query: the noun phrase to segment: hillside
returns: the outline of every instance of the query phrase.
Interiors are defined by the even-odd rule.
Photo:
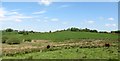
[[[5,42],[2,44],[3,54],[3,58],[6,59],[13,59],[15,58],[20,59],[37,59],[41,58],[46,59],[46,57],[49,59],[50,58],[57,58],[55,59],[62,58],[71,58],[75,59],[88,58],[108,58],[117,59],[116,57],[118,52],[117,49],[118,43],[117,45],[118,39],[118,34],[109,33],[105,33],[87,32],[83,32],[65,31],[62,31],[58,32],[47,32],[43,33],[39,32],[31,32],[20,34],[22,33],[16,32],[2,32],[2,37],[4,38],[1,40]],[[74,56],[70,56],[65,54],[70,54],[72,52],[72,54],[70,55],[74,55]],[[52,51],[52,54],[48,55],[49,51],[51,53]],[[48,45],[50,45],[50,48],[47,48]],[[99,55],[99,52],[103,54],[101,55]],[[53,56],[55,55],[61,55],[59,56]],[[92,54],[92,55],[87,54],[89,53]],[[23,54],[25,57],[23,58]],[[34,41],[34,42],[31,41],[35,40]],[[67,52],[69,53],[64,53]],[[98,53],[93,53],[96,52]],[[79,55],[82,54],[81,56]],[[46,56],[51,56],[49,57]],[[85,50],[86,52],[84,52]],[[88,53],[86,53],[87,51]],[[107,45],[109,46],[106,46]],[[80,52],[82,53],[79,53]],[[38,54],[40,55],[37,55]],[[105,54],[107,55],[104,55]],[[37,56],[39,57],[36,57]]]
[[[118,35],[116,34],[112,34],[102,33],[98,33],[84,32],[79,32],[65,31],[61,31],[63,32],[59,32],[47,33],[30,33],[27,35],[19,34],[16,32],[5,32],[1,33],[4,34],[1,36],[5,36],[9,38],[18,37],[21,39],[25,39],[38,40],[42,40],[40,39],[45,40],[60,41],[69,40],[74,39],[72,40],[86,39],[103,39],[114,40],[118,39]]]

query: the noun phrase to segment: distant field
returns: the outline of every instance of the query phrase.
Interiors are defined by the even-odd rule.
[[[45,40],[59,41],[61,41],[73,39],[74,40],[87,39],[104,39],[113,40],[117,40],[118,39],[118,35],[117,34],[113,34],[99,33],[83,32],[77,32],[66,31],[62,32],[50,33],[30,33],[27,35],[20,34],[13,32],[5,32],[4,34],[4,31],[2,36],[6,36],[10,38],[15,37],[19,37],[21,39],[31,39],[34,40],[32,39],[37,40],[42,40],[40,39]]]

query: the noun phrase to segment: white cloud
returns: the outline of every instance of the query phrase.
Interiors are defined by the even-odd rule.
[[[110,27],[116,27],[118,25],[114,24],[105,24],[105,26]]]
[[[118,26],[116,24],[112,24],[114,26]]]
[[[87,21],[87,23],[92,24],[95,22],[91,20],[89,21]]]
[[[62,5],[58,8],[64,8],[69,7],[69,5]]]
[[[102,16],[98,18],[101,20],[105,20],[106,19]]]
[[[39,19],[35,20],[38,21],[42,21]]]
[[[67,25],[68,23],[67,22],[63,22],[62,24]]]
[[[114,18],[108,18],[108,20],[114,20]]]
[[[101,20],[107,20],[111,21],[115,20],[113,17],[105,18],[101,16],[101,17],[98,18]]]
[[[0,10],[0,22],[4,21],[5,19],[9,19],[5,17],[5,13],[6,15],[7,11],[5,11],[5,9],[1,7]]]
[[[53,18],[50,20],[55,22],[60,20],[57,18]]]
[[[15,18],[22,19],[29,18],[33,18],[31,16],[19,15],[15,16],[12,16]]]
[[[48,19],[50,17],[44,17],[44,19]]]
[[[0,22],[7,21],[12,21],[21,22],[22,20],[20,19],[32,18],[31,16],[27,16],[19,13],[20,12],[14,11],[8,11],[2,8],[0,8]]]
[[[17,22],[22,22],[22,20],[18,19],[14,20]]]
[[[6,15],[21,15],[19,13],[14,11],[15,12],[11,12]]]
[[[107,26],[108,27],[112,25],[110,24],[105,24],[105,26]]]
[[[48,5],[52,4],[52,1],[50,0],[40,0],[38,3],[41,5],[50,6]]]
[[[41,11],[32,13],[35,14],[43,14],[47,12],[44,10]]]
[[[6,12],[4,9],[5,8],[0,8],[0,18],[5,16]]]
[[[22,9],[13,9],[15,10],[10,10],[13,11],[18,11]]]
[[[44,20],[44,22],[48,22],[48,20]]]

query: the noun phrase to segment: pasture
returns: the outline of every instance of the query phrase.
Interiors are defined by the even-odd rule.
[[[43,33],[30,33],[27,35],[19,34],[16,32],[3,32],[3,36],[10,38],[14,38],[17,37],[21,40],[20,44],[16,44],[10,45],[6,43],[2,44],[3,52],[2,58],[5,59],[118,59],[118,36],[117,34],[101,33],[82,32],[81,32],[64,31],[62,32]],[[23,40],[25,39],[29,39],[32,41],[28,42],[24,42]],[[110,47],[104,45],[107,43],[110,44]],[[50,45],[50,48],[47,48],[47,45]]]
[[[102,33],[98,33],[84,32],[78,32],[66,31],[62,31],[64,32],[60,32],[46,33],[30,33],[27,35],[19,34],[16,32],[4,32],[3,31],[2,36],[5,36],[9,38],[18,37],[22,40],[22,39],[26,39],[39,40],[49,40],[57,42],[58,41],[63,41],[73,39],[73,40],[88,39],[104,39],[108,40],[106,39],[113,40],[117,40],[118,39],[118,35],[116,34],[112,34]]]
[[[118,59],[118,54],[116,48],[112,47],[108,48],[110,49],[102,48],[83,48],[75,47],[77,48],[64,49],[52,51],[42,52],[34,52],[26,54],[20,54],[10,57],[12,56],[4,56],[3,59]]]

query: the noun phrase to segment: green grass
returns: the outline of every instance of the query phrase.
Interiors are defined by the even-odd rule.
[[[17,54],[14,56],[3,56],[3,59],[80,59],[78,58],[82,59],[80,58],[91,59],[114,59],[118,58],[117,50],[116,47],[110,47],[109,49],[103,48],[105,47],[101,48],[80,48],[76,47],[76,48],[65,49],[61,48],[61,50],[50,51],[42,52],[34,52],[27,54]],[[118,35],[116,34],[99,33],[83,32],[78,32],[64,31],[64,32],[48,33],[30,33],[27,35],[19,34],[15,32],[4,32],[3,31],[2,36],[5,36],[9,38],[13,38],[16,37],[21,39],[21,41],[24,39],[29,39],[34,40],[32,39],[41,40],[49,40],[57,42],[62,41],[64,42],[66,40],[71,40],[71,39],[75,42],[76,40],[79,41],[83,39],[85,39],[86,42],[89,39],[102,39],[107,41],[107,42],[111,40],[113,41],[117,41],[118,37]]]
[[[115,47],[110,47],[109,49],[105,48],[79,48],[75,47],[77,48],[66,49],[51,51],[41,52],[37,52],[26,54],[19,55],[13,56],[3,56],[3,59],[83,59],[81,58],[86,59],[118,59],[118,55],[117,50]]]
[[[66,31],[62,32],[50,33],[30,33],[27,35],[18,34],[14,32],[7,32],[3,33],[3,36],[6,36],[10,38],[13,37],[18,37],[22,39],[42,39],[45,40],[43,39],[48,40],[57,41],[61,41],[73,39],[73,40],[86,39],[106,39],[115,40],[119,37],[118,36],[117,34],[110,34],[98,33],[84,32],[77,32]]]

